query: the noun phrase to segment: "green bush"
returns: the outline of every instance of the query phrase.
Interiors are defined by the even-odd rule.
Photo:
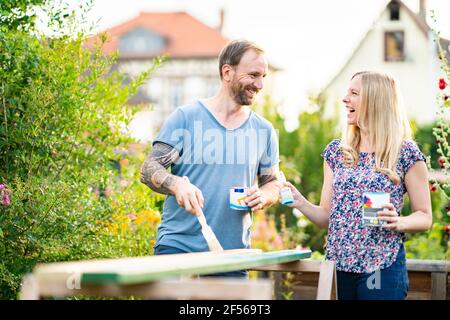
[[[450,217],[447,213],[446,207],[448,198],[442,188],[434,188],[430,181],[430,187],[433,191],[430,192],[431,198],[433,221],[432,229],[424,233],[412,234],[406,234],[406,239],[405,246],[407,250],[407,257],[414,259],[446,259],[448,244],[447,246],[448,236],[444,227],[450,223]],[[414,138],[422,151],[428,158],[428,164],[429,170],[438,170],[440,167],[437,161],[439,157],[438,149],[436,143],[436,139],[433,134],[433,128],[438,125],[436,123],[426,125],[417,127],[414,124]],[[409,215],[412,211],[408,196],[406,195],[403,209],[402,210],[402,215]]]
[[[21,28],[12,27],[18,20],[0,28],[0,160],[0,182],[2,186],[3,202],[0,207],[0,299],[16,298],[22,276],[33,268],[36,263],[112,256],[146,254],[151,252],[150,240],[154,235],[154,225],[146,227],[138,226],[130,230],[129,236],[134,239],[132,245],[104,233],[101,226],[119,212],[113,207],[113,198],[95,194],[95,190],[103,190],[108,186],[120,194],[117,178],[117,172],[109,163],[121,160],[121,152],[131,140],[124,132],[123,128],[134,114],[125,104],[128,99],[163,60],[158,57],[150,69],[131,80],[113,70],[117,56],[106,56],[101,52],[106,37],[101,37],[95,43],[91,40],[88,48],[86,33],[66,34],[61,29],[57,37],[48,37],[35,31],[30,32],[31,19]],[[133,212],[150,208],[157,215],[159,203],[156,196],[137,183],[132,183],[123,195],[128,203],[120,210]],[[74,23],[72,15],[64,15],[65,26]],[[6,201],[6,192],[11,201]],[[61,14],[55,18],[61,20]],[[146,245],[142,242],[147,237]]]
[[[130,256],[142,256],[153,254],[153,246],[155,242],[157,227],[161,220],[162,207],[164,199],[163,195],[154,193],[146,186],[140,182],[140,167],[144,160],[146,154],[145,149],[135,154],[128,154],[127,157],[119,161],[120,173],[115,183],[105,188],[103,197],[109,200],[110,210],[111,214],[96,221],[96,233],[99,244],[111,257]]]

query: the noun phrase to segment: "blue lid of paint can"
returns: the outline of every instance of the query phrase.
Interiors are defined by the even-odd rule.
[[[294,202],[292,198],[287,198],[289,199],[282,200],[282,204],[285,205],[289,205],[293,203]]]

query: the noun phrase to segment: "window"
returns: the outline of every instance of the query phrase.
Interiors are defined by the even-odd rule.
[[[389,31],[385,33],[385,49],[384,51],[385,61],[404,61],[405,58],[404,53],[404,31]]]
[[[145,29],[141,27],[137,27],[131,31],[121,37],[119,41],[119,50],[121,54],[133,54],[140,55],[145,54],[152,55],[160,53],[164,49],[165,45],[165,39],[156,33],[152,32],[151,30]]]
[[[390,15],[390,20],[392,21],[396,21],[400,20],[400,6],[398,2],[398,1],[393,0],[395,1],[391,1],[388,6],[389,7]]]

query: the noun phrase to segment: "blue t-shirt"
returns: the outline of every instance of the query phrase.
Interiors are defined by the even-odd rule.
[[[187,176],[192,184],[201,190],[205,201],[203,209],[207,221],[224,249],[250,248],[250,228],[252,216],[250,211],[240,211],[229,208],[229,188],[244,186],[249,187],[255,184],[257,176],[265,169],[271,168],[279,162],[278,140],[274,129],[270,122],[251,111],[249,117],[239,128],[231,130],[224,128],[206,107],[198,100],[195,103],[177,108],[165,122],[160,132],[153,142],[163,142],[176,148],[181,156],[179,160],[171,166],[171,173],[178,176]],[[208,246],[201,232],[201,227],[196,217],[186,211],[177,204],[175,196],[167,195],[164,203],[162,221],[159,227],[155,246],[162,245],[174,247],[189,252],[208,251]]]

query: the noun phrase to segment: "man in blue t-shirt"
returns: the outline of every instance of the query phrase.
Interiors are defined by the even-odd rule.
[[[195,216],[202,207],[206,219],[224,249],[250,248],[250,227],[252,219],[251,211],[264,209],[278,200],[279,190],[277,180],[279,158],[277,137],[272,124],[248,108],[254,101],[256,95],[262,88],[268,65],[262,50],[254,44],[245,40],[231,41],[222,51],[219,58],[219,67],[221,82],[220,90],[216,96],[200,100],[188,105],[178,107],[165,122],[160,132],[153,142],[153,147],[141,170],[141,181],[155,191],[167,195],[165,199],[161,223],[159,227],[155,247],[155,254],[208,251],[208,245],[201,232],[201,226]],[[230,208],[230,189],[236,187],[249,187],[245,202],[251,210],[235,210]],[[171,173],[166,171],[171,166]]]

